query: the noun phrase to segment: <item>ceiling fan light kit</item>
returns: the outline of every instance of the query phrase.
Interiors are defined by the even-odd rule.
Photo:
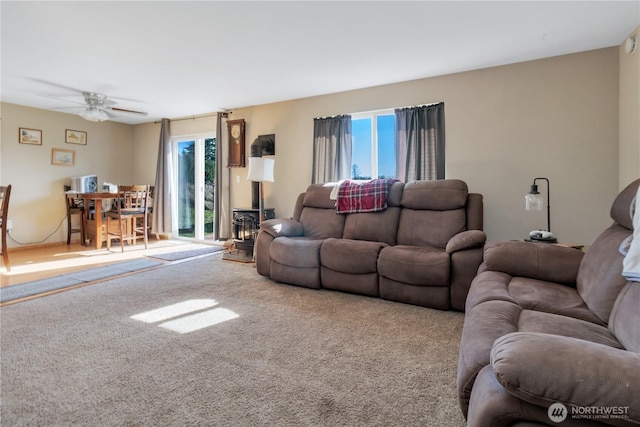
[[[79,114],[82,118],[90,121],[97,122],[105,121],[109,119],[109,116],[100,107],[94,106],[88,106],[84,111]]]

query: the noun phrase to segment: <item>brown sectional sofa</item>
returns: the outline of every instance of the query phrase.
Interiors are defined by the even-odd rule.
[[[335,201],[330,196],[332,187],[321,184],[314,184],[298,197],[292,218],[263,221],[256,243],[256,266],[258,273],[279,282],[314,288],[323,288],[355,293],[434,308],[464,310],[468,288],[482,260],[482,249],[487,237],[483,231],[483,195],[468,192],[466,183],[458,179],[433,181],[395,182],[390,188],[386,209],[380,212],[336,214]]]
[[[552,245],[512,241],[486,243],[484,260],[468,294],[458,365],[458,393],[461,407],[469,426],[562,425],[640,425],[640,282],[627,282],[622,273],[624,257],[619,250],[620,245],[634,232],[630,211],[640,180],[636,180],[619,194],[610,210],[613,224],[600,235],[586,253],[573,249]],[[567,418],[561,423],[549,414]]]

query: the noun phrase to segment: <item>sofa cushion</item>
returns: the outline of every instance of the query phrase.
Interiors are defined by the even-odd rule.
[[[334,209],[329,209],[308,207],[304,207],[300,215],[300,222],[303,226],[304,232],[304,236],[314,239],[337,238],[341,237],[343,233],[344,223],[344,216],[336,214]]]
[[[498,381],[511,394],[525,401],[544,408],[558,402],[570,407],[593,407],[605,410],[617,409],[620,417],[602,418],[607,424],[620,425],[640,424],[640,395],[634,387],[640,383],[640,358],[638,354],[582,340],[545,334],[529,333],[515,333],[506,335],[496,340],[491,353],[491,365]],[[541,361],[549,361],[543,365]]]
[[[393,246],[396,242],[396,238],[400,213],[400,208],[396,207],[389,207],[383,211],[372,213],[357,213],[346,215],[344,227],[343,238],[348,239],[362,240],[383,242]]]
[[[315,239],[303,237],[280,237],[272,241],[269,251],[271,259],[279,264],[292,267],[309,268],[320,268],[320,249],[324,240]]]
[[[628,282],[619,295],[611,315],[609,326],[611,331],[625,348],[636,353],[640,353],[640,322],[640,283],[636,282]]]
[[[602,321],[592,313],[574,288],[569,287],[555,283],[520,277],[513,277],[506,273],[491,271],[484,271],[476,276],[467,296],[466,311],[470,311],[474,307],[484,302],[497,300],[513,303],[524,309],[533,310],[573,317],[604,326]]]
[[[592,312],[600,318],[603,322],[608,323],[614,303],[623,287],[626,283],[626,279],[622,275],[624,258],[618,250],[621,243],[630,235],[631,231],[619,225],[614,224],[599,236],[584,256],[577,277],[577,288],[580,295]]]
[[[592,245],[582,261],[577,280],[577,288],[581,296],[593,312],[605,322],[608,322],[615,302],[620,292],[626,283],[626,279],[622,276],[624,256],[618,251],[621,243],[633,233],[632,207],[635,206],[635,199],[640,183],[640,179],[634,181],[619,193],[612,205],[610,213],[615,223],[603,232]]]
[[[467,184],[463,181],[454,179],[446,180],[416,181],[406,182],[401,200],[401,206],[409,209],[430,210],[437,210],[444,211],[464,208],[467,202],[468,190]]]
[[[606,326],[596,324],[567,316],[531,310],[523,310],[518,318],[517,329],[520,332],[530,332],[543,333],[580,339],[605,345],[615,348],[622,348],[620,344]]]
[[[398,245],[384,248],[381,252],[378,259],[378,271],[380,275],[396,281],[412,285],[423,286],[449,286],[449,277],[450,257],[444,250],[428,246],[424,247],[416,246]]]
[[[400,215],[397,237],[397,244],[402,245],[425,246],[430,246],[444,249],[451,238],[456,234],[465,231],[466,223],[466,212],[464,208],[445,211],[429,210],[416,210],[407,208],[403,208]]]
[[[336,271],[354,274],[377,273],[377,261],[379,253],[382,249],[389,245],[379,242],[374,242],[332,238],[324,241],[321,248],[320,257],[322,266]]]
[[[322,184],[313,184],[308,187],[303,195],[302,206],[307,207],[326,209],[330,209],[335,211],[335,201],[330,198],[331,193],[333,186]]]
[[[580,266],[584,256],[584,252],[570,248],[554,245],[538,243],[530,243],[522,241],[493,241],[485,245],[482,269],[503,272],[513,276],[520,276],[563,284],[575,287]]]

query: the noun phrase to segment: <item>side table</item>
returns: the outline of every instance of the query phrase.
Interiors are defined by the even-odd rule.
[[[564,242],[550,243],[535,241],[536,240],[524,239],[525,242],[541,244],[546,244],[559,246],[577,249],[578,250],[583,250],[585,245],[569,243]]]

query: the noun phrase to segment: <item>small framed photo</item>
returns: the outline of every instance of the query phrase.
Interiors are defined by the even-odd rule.
[[[42,145],[42,130],[23,128],[19,128],[19,143],[25,144],[36,145]]]
[[[87,143],[87,132],[83,131],[74,130],[66,129],[65,132],[65,142],[71,144],[86,145]]]
[[[51,163],[52,165],[71,166],[75,166],[75,151],[73,150],[52,148]]]

